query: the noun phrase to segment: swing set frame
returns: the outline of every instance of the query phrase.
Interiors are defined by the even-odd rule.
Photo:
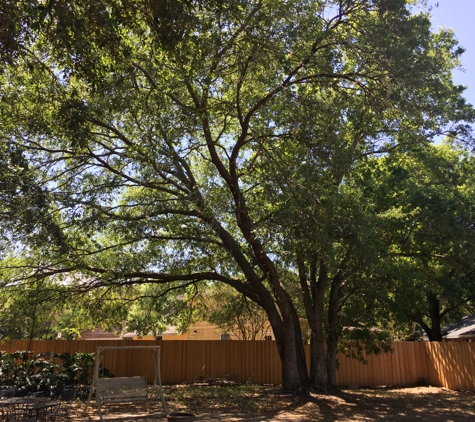
[[[107,350],[133,350],[146,349],[153,350],[155,354],[155,366],[153,386],[153,390],[156,391],[157,385],[164,409],[166,414],[168,414],[168,408],[164,397],[161,377],[160,360],[160,356],[161,346],[96,346],[95,361],[93,376],[90,392],[89,391],[88,404],[89,404],[99,376],[99,372],[100,364],[103,354]]]

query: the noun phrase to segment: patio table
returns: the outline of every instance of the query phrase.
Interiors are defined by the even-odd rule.
[[[9,422],[9,414],[16,406],[27,405],[26,410],[28,416],[34,418],[39,421],[45,421],[47,413],[60,404],[58,401],[51,401],[50,399],[46,399],[42,397],[11,397],[13,398],[0,399],[1,422]]]

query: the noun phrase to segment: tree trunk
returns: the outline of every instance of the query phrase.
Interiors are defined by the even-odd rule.
[[[440,302],[435,295],[428,294],[429,306],[429,313],[431,321],[432,341],[442,341],[441,324]]]
[[[295,341],[297,356],[297,366],[302,384],[301,389],[306,390],[310,383],[310,380],[307,366],[307,362],[304,345],[303,341],[302,330],[300,323],[300,319],[296,309],[289,294],[285,291],[285,296],[291,310],[293,325],[294,325]]]
[[[323,327],[316,329],[311,329],[310,342],[310,353],[311,357],[310,370],[310,381],[313,387],[320,391],[327,391],[327,367],[325,361],[325,344],[323,331]]]
[[[327,380],[328,382],[327,366],[325,360],[325,346],[324,323],[324,300],[325,284],[318,284],[315,290],[314,305],[312,311],[312,315],[308,317],[311,330],[310,341],[311,356],[310,371],[310,383],[320,391],[327,391]]]
[[[336,381],[337,359],[338,339],[334,334],[329,334],[327,341],[326,363],[327,365],[327,378],[328,376],[327,385],[327,390],[332,393],[339,392]]]
[[[293,393],[301,391],[305,386],[308,380],[304,379],[302,381],[299,365],[299,356],[296,344],[296,333],[295,333],[293,320],[291,316],[284,316],[283,320],[284,330],[284,353],[282,357],[282,368],[283,390],[284,393]]]
[[[328,312],[328,325],[327,346],[326,359],[328,380],[327,381],[329,391],[334,392],[340,391],[338,390],[336,382],[337,357],[338,341],[337,326],[340,298],[340,293],[343,282],[342,270],[339,269],[333,278],[329,297]]]
[[[424,321],[420,313],[417,314],[413,317],[415,322],[417,322],[426,333],[430,341],[442,341],[441,324],[440,302],[434,294],[428,293],[427,297],[429,305],[429,315],[431,322],[431,326],[428,326]]]
[[[299,322],[295,323],[295,319],[296,313],[289,303],[285,304],[286,298],[282,298],[280,302],[282,317],[279,315],[274,306],[264,307],[267,314],[274,333],[276,344],[282,364],[282,370],[283,392],[288,393],[300,392],[308,386],[309,380],[307,371],[305,354],[301,338],[301,332]]]
[[[328,315],[328,327],[327,344],[326,359],[328,379],[327,384],[328,391],[332,393],[339,393],[340,391],[337,385],[336,377],[337,365],[338,337],[337,325],[338,319],[340,300],[340,291],[343,280],[340,273],[337,273],[333,280],[329,298]]]

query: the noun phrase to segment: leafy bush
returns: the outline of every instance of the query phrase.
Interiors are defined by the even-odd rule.
[[[418,387],[429,387],[430,385],[429,381],[425,378],[423,377],[421,377],[417,379],[415,384],[417,388]]]
[[[94,366],[94,355],[80,352],[73,355],[69,353],[60,353],[44,352],[36,354],[30,351],[17,351],[10,354],[0,351],[0,384],[16,386],[17,395],[21,396],[40,391],[46,391],[53,397],[59,396],[65,385],[77,385],[79,398],[86,398],[89,392]],[[105,368],[99,368],[105,376],[114,376]]]

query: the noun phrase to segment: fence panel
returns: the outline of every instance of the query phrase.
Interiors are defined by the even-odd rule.
[[[53,340],[49,341],[13,341],[0,343],[0,349],[9,353],[18,350],[30,350],[37,353],[48,351],[59,353],[67,352],[72,353],[79,352],[94,353],[97,346],[139,346],[160,345],[162,379],[164,384],[173,384],[201,379],[220,378],[228,378],[240,382],[250,382],[258,384],[278,384],[282,383],[281,372],[281,365],[275,342],[271,341],[209,341],[203,340],[191,341],[175,340],[171,341],[139,340],[134,341],[126,340]],[[345,356],[338,356],[339,366],[336,382],[340,385],[373,386],[381,385],[394,386],[412,386],[420,379],[426,379],[431,385],[464,390],[475,391],[475,343],[394,342],[392,353],[366,357],[368,364],[366,365]],[[117,376],[147,375],[151,382],[155,368],[152,350],[107,350],[104,354],[103,365]],[[307,362],[310,348],[306,346]]]
[[[475,343],[451,342],[445,342],[441,343],[431,342],[426,345],[428,371],[427,372],[427,379],[433,385],[440,385],[450,389],[461,390],[475,391]]]
[[[377,355],[364,356],[367,361],[367,365],[345,356],[339,356],[338,359],[340,364],[336,382],[340,385],[373,386],[414,386],[419,379],[424,378],[429,379],[427,359],[431,359],[436,358],[436,355],[428,357],[426,352],[427,348],[427,343],[423,342],[396,342],[392,344],[393,353],[388,353]],[[444,386],[442,380],[438,381],[438,375],[432,378],[437,379],[439,384],[433,384]],[[439,373],[435,369],[431,363],[433,371]]]

